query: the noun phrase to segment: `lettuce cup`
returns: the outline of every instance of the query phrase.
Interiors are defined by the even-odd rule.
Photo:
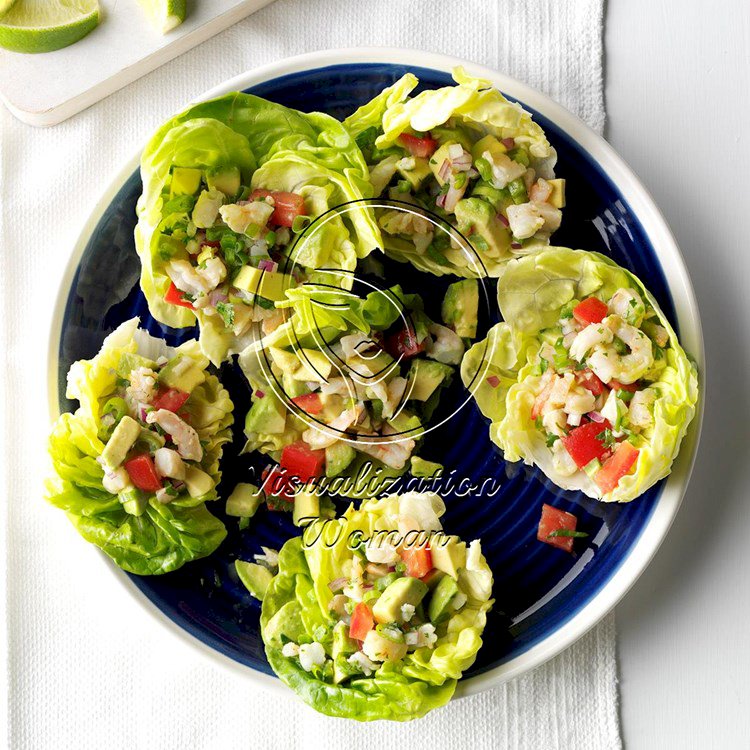
[[[205,503],[217,499],[216,487],[220,478],[219,463],[224,444],[231,440],[232,402],[216,377],[206,372],[208,361],[194,340],[174,349],[139,328],[137,318],[124,323],[106,338],[94,359],[75,362],[68,373],[67,398],[79,400],[80,406],[74,413],[63,413],[55,423],[48,443],[54,474],[46,483],[46,499],[66,513],[81,535],[110,556],[119,567],[136,574],[163,574],[213,552],[227,535],[223,523],[209,512]]]
[[[274,326],[274,302],[284,298],[286,289],[324,268],[354,270],[356,263],[380,245],[380,233],[368,208],[356,204],[345,213],[332,215],[296,253],[294,243],[311,221],[338,205],[370,197],[369,173],[355,141],[337,120],[321,113],[304,114],[247,94],[235,93],[195,105],[167,122],[150,139],[141,159],[143,191],[137,206],[136,248],[141,260],[141,285],[153,317],[171,327],[187,327],[199,322],[201,347],[215,365],[242,349],[264,329]]]
[[[491,329],[488,339],[469,349],[461,365],[463,383],[473,382],[481,370],[481,381],[473,394],[480,409],[491,421],[490,437],[503,451],[505,460],[536,465],[558,486],[607,502],[630,502],[668,474],[696,409],[698,383],[696,367],[680,345],[677,336],[652,296],[636,276],[598,253],[562,248],[553,248],[510,262],[498,285],[498,301],[504,321]]]
[[[446,507],[435,493],[406,493],[363,502],[358,510],[351,506],[340,519],[313,522],[300,537],[287,541],[278,554],[278,570],[263,594],[261,630],[268,660],[277,675],[303,700],[322,714],[365,721],[384,719],[403,721],[417,718],[449,701],[462,674],[472,665],[481,646],[487,611],[491,608],[493,578],[477,540],[468,545],[454,536],[443,535],[439,519]]]
[[[457,85],[426,91],[408,98],[419,81],[410,73],[343,121],[363,151],[368,162],[374,194],[412,205],[418,210],[410,218],[385,206],[376,213],[387,255],[436,275],[453,274],[460,276],[499,276],[508,260],[549,242],[550,235],[560,226],[565,199],[565,182],[554,177],[555,154],[542,129],[520,105],[509,101],[486,80],[472,78],[460,66],[452,73]],[[420,209],[458,229],[469,240],[477,256],[470,258],[457,240],[442,232],[435,232],[435,223],[419,215]]]

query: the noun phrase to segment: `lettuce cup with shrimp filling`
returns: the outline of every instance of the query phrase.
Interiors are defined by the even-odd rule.
[[[276,674],[303,700],[322,714],[365,721],[384,719],[403,721],[417,718],[449,701],[461,676],[475,662],[491,601],[493,578],[477,540],[468,544],[442,532],[440,518],[446,507],[435,493],[409,493],[364,501],[358,510],[351,506],[340,519],[315,522],[280,549],[277,572],[264,592],[260,628],[269,661]]]
[[[556,154],[538,123],[519,104],[508,101],[489,81],[474,78],[459,67],[452,72],[457,85],[430,90],[408,97],[419,81],[410,73],[344,120],[344,124],[355,137],[368,162],[374,195],[398,201],[401,206],[414,206],[412,214],[384,206],[376,211],[387,255],[436,275],[453,274],[460,276],[500,276],[507,261],[549,242],[549,237],[560,226],[565,199],[565,181],[554,177]],[[435,220],[459,229],[472,245],[476,255],[469,256],[462,244],[445,232],[436,231]]]
[[[539,466],[556,485],[608,502],[630,502],[668,474],[696,409],[698,383],[696,367],[680,345],[677,336],[653,297],[635,276],[598,253],[560,248],[552,248],[510,263],[498,286],[498,300],[504,322],[492,327],[488,339],[471,348],[461,364],[462,379],[467,384],[481,378],[473,394],[483,414],[491,420],[490,437],[503,451],[505,459]]]

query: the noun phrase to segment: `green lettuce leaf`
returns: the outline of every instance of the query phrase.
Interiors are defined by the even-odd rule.
[[[329,613],[329,604],[333,595],[327,583],[340,576],[343,568],[354,556],[350,543],[352,533],[367,538],[375,531],[397,530],[400,514],[416,515],[426,531],[440,531],[439,517],[446,507],[435,493],[408,493],[400,497],[393,495],[377,500],[364,501],[358,511],[351,506],[343,516],[328,523],[316,522],[305,530],[302,537],[288,541],[279,552],[279,571],[270,584],[262,601],[261,632],[270,664],[279,677],[306,702],[318,711],[329,715],[367,721],[382,719],[405,721],[420,717],[449,701],[463,672],[472,665],[482,644],[481,635],[486,623],[486,613],[491,607],[492,574],[476,540],[470,547],[465,568],[459,571],[458,587],[467,597],[466,604],[437,629],[438,639],[434,648],[419,648],[398,663],[383,662],[371,677],[358,676],[338,685],[303,669],[296,659],[284,657],[281,650],[286,641],[311,642],[320,637],[321,630],[330,630],[334,622]],[[322,638],[330,657],[330,642]]]
[[[471,383],[474,397],[482,413],[491,420],[490,437],[503,451],[505,459],[538,466],[556,484],[565,489],[580,490],[589,496],[609,502],[629,502],[669,474],[682,440],[695,413],[698,396],[698,379],[695,365],[682,348],[674,331],[653,297],[637,277],[598,253],[562,248],[551,248],[510,263],[498,285],[498,299],[504,322],[493,327],[485,341],[475,344],[466,354],[461,365],[462,378],[467,387]],[[556,469],[543,431],[537,428],[530,416],[540,382],[539,352],[547,332],[557,326],[562,308],[573,299],[580,300],[592,295],[607,299],[619,288],[634,289],[668,333],[669,340],[662,357],[643,378],[660,393],[653,410],[654,423],[640,434],[639,453],[634,472],[623,477],[613,491],[603,496],[595,483],[582,470],[565,477]]]
[[[166,506],[150,495],[144,515],[135,516],[126,512],[117,497],[103,488],[103,470],[98,461],[106,444],[100,439],[102,407],[116,391],[118,376],[116,370],[123,354],[139,354],[150,359],[181,354],[189,357],[203,369],[209,364],[194,340],[174,349],[137,328],[139,320],[133,319],[124,323],[105,339],[100,351],[93,359],[77,361],[69,370],[67,396],[81,403],[75,412],[61,415],[53,427],[48,443],[54,474],[46,483],[46,498],[53,505],[65,511],[83,537],[98,546],[122,568],[136,574],[161,574],[177,569],[187,562],[206,556],[217,548],[226,535],[224,525],[207,510],[205,503],[218,497],[215,487],[221,478],[219,463],[224,444],[231,440],[232,404],[228,394],[214,375],[207,375],[205,381],[193,390],[184,408],[204,447],[204,455],[199,467],[214,479],[214,489],[199,498],[182,495]]]

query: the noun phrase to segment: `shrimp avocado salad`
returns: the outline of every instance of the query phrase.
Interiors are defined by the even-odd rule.
[[[104,339],[98,354],[72,363],[65,393],[79,405],[56,420],[48,444],[53,466],[45,497],[65,512],[80,534],[130,574],[163,575],[248,537],[267,511],[289,511],[294,525],[274,514],[288,541],[249,560],[231,549],[238,577],[261,603],[260,630],[269,664],[280,678],[307,703],[324,714],[361,720],[418,718],[451,699],[457,682],[476,660],[492,599],[493,576],[478,539],[468,543],[441,530],[445,504],[438,493],[377,489],[346,495],[347,509],[337,517],[329,482],[367,471],[439,479],[442,466],[430,458],[433,430],[443,427],[460,394],[490,421],[489,436],[507,461],[537,465],[554,484],[606,502],[630,502],[668,474],[697,407],[698,383],[696,368],[654,299],[637,277],[599,253],[549,246],[565,206],[565,180],[555,176],[556,152],[530,114],[492,87],[457,67],[454,85],[411,95],[420,82],[410,72],[342,121],[322,113],[305,113],[241,92],[194,104],[156,130],[143,152],[134,244],[140,263],[140,291],[148,306],[147,327],[184,343],[174,348],[127,319]],[[577,517],[545,504],[537,539],[567,552],[588,533],[576,529]],[[220,488],[222,454],[229,443],[225,473],[262,461],[261,477]],[[480,302],[497,295],[497,309],[480,310]],[[440,433],[452,442],[483,437]],[[446,502],[458,502],[444,486]]]

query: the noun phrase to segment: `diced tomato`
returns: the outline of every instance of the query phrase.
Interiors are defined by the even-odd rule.
[[[267,495],[292,500],[296,491],[296,487],[293,478],[288,475],[277,467],[263,470],[262,477],[263,482],[262,487]]]
[[[323,408],[323,404],[319,394],[317,393],[311,393],[298,396],[291,399],[298,407],[307,413],[313,415],[319,414]]]
[[[404,327],[396,333],[387,337],[385,344],[385,349],[390,355],[396,359],[402,358],[407,359],[416,356],[424,350],[423,343],[418,342],[414,330],[408,327]]]
[[[536,420],[540,415],[545,404],[554,385],[554,379],[550,379],[546,385],[536,398],[532,408],[531,415],[532,420]]]
[[[251,200],[271,196],[274,201],[274,211],[270,219],[271,223],[279,226],[288,227],[292,227],[294,219],[298,216],[305,215],[305,209],[304,198],[299,194],[288,192],[274,192],[262,189],[255,189],[250,196]]]
[[[325,465],[325,451],[311,449],[303,440],[298,442],[285,446],[281,456],[280,465],[290,476],[298,478],[303,483],[322,475]]]
[[[355,640],[364,641],[367,635],[374,628],[374,621],[372,613],[367,604],[363,602],[358,602],[352,612],[349,631],[349,637]]]
[[[162,488],[162,482],[157,473],[154,462],[149,454],[143,453],[132,457],[124,463],[125,468],[133,484],[138,488],[147,492],[155,492]]]
[[[594,480],[601,490],[605,494],[615,489],[622,477],[628,474],[638,458],[639,452],[631,443],[626,441],[618,443],[612,456],[603,463],[601,468],[594,477]]]
[[[422,578],[429,573],[433,566],[432,561],[431,553],[429,545],[417,547],[405,547],[398,552],[406,566],[407,570],[407,575],[416,578]]]
[[[567,435],[561,438],[563,444],[569,454],[578,467],[582,469],[594,459],[600,459],[607,449],[603,441],[597,437],[610,425],[606,420],[602,423],[590,422],[582,425],[574,429]]]
[[[185,403],[190,397],[189,393],[173,388],[166,388],[162,387],[158,391],[156,396],[152,404],[155,409],[164,409],[176,413]]]
[[[188,300],[183,298],[185,293],[178,289],[172,281],[163,299],[168,303],[189,308],[194,310],[193,304]]]
[[[605,392],[607,388],[603,382],[590,370],[586,369],[575,373],[576,379],[580,385],[591,392],[594,396],[598,396]]]
[[[573,310],[573,315],[577,321],[583,325],[601,322],[608,313],[608,306],[600,300],[594,297],[589,297],[578,304]]]
[[[415,157],[429,158],[437,148],[438,142],[429,136],[418,137],[407,133],[402,133],[398,138],[399,143],[411,153]]]
[[[213,241],[203,240],[201,243],[201,248],[207,246],[212,248],[217,249],[221,247],[221,245],[219,241]]]
[[[625,384],[613,379],[608,382],[608,387],[614,390],[623,390],[635,393],[638,389],[638,383]]]
[[[549,537],[553,532],[561,530],[575,531],[577,526],[577,517],[574,515],[556,508],[545,503],[542,507],[542,513],[538,528],[537,535],[538,540],[545,543],[567,552],[572,552],[574,543],[574,537],[558,536]]]

